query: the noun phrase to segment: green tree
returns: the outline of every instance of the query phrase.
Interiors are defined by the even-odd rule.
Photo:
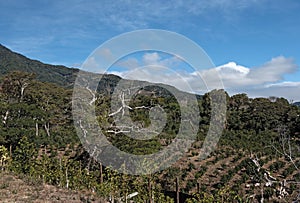
[[[10,160],[11,160],[9,156],[9,153],[6,147],[1,145],[0,146],[0,170],[3,170],[7,168],[8,167],[9,167]]]
[[[13,171],[20,173],[28,174],[30,175],[34,174],[35,159],[36,159],[38,154],[36,148],[34,144],[29,142],[27,137],[25,136],[24,135],[20,141],[19,141],[18,145],[19,145],[16,149],[13,154],[13,162],[12,167]]]

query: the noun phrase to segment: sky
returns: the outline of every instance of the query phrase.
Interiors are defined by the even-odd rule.
[[[108,40],[121,34],[142,29],[160,29],[178,33],[197,43],[208,55],[216,67],[204,70],[182,70],[181,75],[193,88],[197,88],[195,73],[198,72],[202,75],[207,76],[206,80],[211,81],[210,75],[211,71],[217,72],[221,77],[225,90],[232,94],[245,92],[251,97],[264,96],[262,97],[275,96],[284,97],[289,100],[300,101],[300,45],[299,41],[300,31],[300,0],[200,0],[196,1],[188,0],[160,1],[156,0],[138,0],[134,1],[128,0],[115,1],[107,0],[67,0],[63,1],[53,0],[0,0],[0,44],[33,59],[52,64],[61,64],[70,67],[80,67],[95,49]],[[161,52],[152,51],[129,56],[122,59],[115,64],[129,64],[148,65],[150,60],[152,65],[161,65],[187,69],[188,65],[174,56],[165,57]],[[173,75],[169,73],[161,77],[155,77],[155,81],[160,80],[184,90],[180,82],[174,83]],[[154,76],[149,70],[147,74],[143,74],[144,79],[153,80]],[[120,69],[114,69],[115,73],[125,77],[128,72],[120,72]],[[165,64],[166,60],[174,62]]]

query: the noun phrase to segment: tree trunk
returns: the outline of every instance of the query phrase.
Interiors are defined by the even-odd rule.
[[[100,184],[104,183],[103,182],[103,170],[102,163],[100,163]]]
[[[9,112],[8,110],[7,110],[4,117],[3,118],[3,122],[2,120],[3,124],[7,125],[6,124],[6,122],[8,118]]]
[[[82,165],[81,167],[82,164],[80,159],[79,161],[79,172],[81,176],[82,172]]]
[[[25,87],[23,86],[21,87],[20,98],[20,102],[24,101],[23,100]]]
[[[262,185],[261,188],[261,198],[260,203],[263,203],[264,201],[264,193],[263,184],[260,185]]]
[[[49,123],[45,123],[44,126],[46,132],[49,137],[50,137],[50,130]]]
[[[26,88],[27,88],[29,84],[27,82],[23,82],[25,83],[21,84],[20,97],[20,102],[22,102],[24,97],[24,92]]]
[[[115,196],[111,195],[111,203],[114,203],[114,197]]]
[[[39,135],[39,127],[37,121],[36,123],[36,137],[40,136]]]
[[[9,151],[10,155],[10,159],[12,159],[12,145],[10,143]]]
[[[65,172],[66,174],[65,173],[66,177],[66,188],[68,189],[69,186],[68,173],[67,167]]]
[[[200,194],[200,183],[198,181],[197,186],[197,193]]]
[[[179,203],[180,194],[179,193],[179,179],[177,176],[176,181],[176,203]]]
[[[60,181],[59,186],[63,186],[62,185],[63,181],[62,183],[63,178],[63,174],[62,165],[61,158],[59,158],[60,170],[59,172],[60,176]]]
[[[89,159],[86,169],[87,167],[87,174],[89,175],[90,168],[91,162],[93,158],[91,157],[89,157]]]
[[[151,179],[149,178],[148,186],[149,196],[149,203],[153,203],[152,196],[152,190]]]

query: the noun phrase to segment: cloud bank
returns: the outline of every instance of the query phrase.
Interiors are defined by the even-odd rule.
[[[181,90],[201,94],[216,88],[220,88],[218,85],[218,80],[221,79],[225,90],[231,95],[239,93],[246,93],[251,97],[264,97],[273,96],[284,97],[293,100],[300,100],[300,95],[298,95],[300,88],[300,82],[296,81],[284,81],[285,76],[293,73],[297,71],[298,67],[293,59],[280,56],[273,58],[269,61],[259,66],[250,68],[238,64],[234,62],[230,62],[211,69],[207,69],[190,71],[191,67],[187,68],[188,64],[179,57],[174,56],[167,58],[161,57],[159,53],[155,52],[150,53],[145,53],[140,59],[134,58],[128,58],[118,61],[117,65],[123,67],[122,71],[115,70],[111,72],[124,78],[129,79],[143,80],[156,83],[162,83],[171,85]],[[209,83],[209,87],[205,86]]]

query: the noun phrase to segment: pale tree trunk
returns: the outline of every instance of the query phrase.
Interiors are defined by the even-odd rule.
[[[66,187],[68,190],[69,185],[68,172],[67,167],[65,172],[66,178]]]
[[[45,123],[44,126],[46,132],[49,137],[50,137],[50,128],[49,123]]]
[[[263,203],[264,201],[264,193],[263,184],[260,185],[262,185],[261,188],[261,196],[260,203]]]
[[[22,86],[21,89],[20,97],[20,101],[23,101],[24,93],[25,88]]]
[[[40,136],[39,135],[39,127],[37,121],[36,123],[36,137]]]
[[[115,196],[111,195],[111,203],[114,203],[114,197]]]
[[[7,110],[4,117],[3,118],[3,122],[2,120],[3,124],[7,125],[6,124],[6,122],[8,118],[9,112],[8,110]]]
[[[25,83],[21,85],[20,96],[20,101],[23,101],[24,96],[24,92],[28,85],[29,84],[25,82]]]

